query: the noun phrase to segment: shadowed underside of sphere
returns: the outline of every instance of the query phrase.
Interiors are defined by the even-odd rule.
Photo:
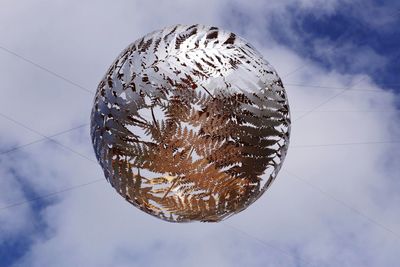
[[[282,164],[288,148],[290,128],[289,107],[282,83],[276,72],[251,45],[234,34],[217,28],[198,25],[187,26],[179,25],[153,32],[134,42],[119,55],[98,86],[91,117],[91,135],[96,155],[108,181],[126,200],[142,210],[161,219],[174,222],[201,221],[219,221],[244,209],[261,196],[275,178]]]

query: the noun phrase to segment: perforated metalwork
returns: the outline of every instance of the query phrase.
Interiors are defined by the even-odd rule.
[[[129,45],[116,59],[98,86],[91,117],[91,135],[96,155],[107,179],[120,195],[135,206],[152,215],[171,222],[203,221],[219,221],[246,208],[263,194],[275,178],[284,160],[289,145],[290,123],[289,107],[283,84],[273,67],[247,42],[233,33],[201,25],[178,25],[153,32]]]

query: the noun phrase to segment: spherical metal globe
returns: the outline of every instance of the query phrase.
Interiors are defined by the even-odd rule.
[[[91,135],[95,153],[107,179],[120,195],[132,204],[145,212],[167,221],[176,222],[201,221],[219,221],[246,208],[263,194],[275,178],[284,160],[289,145],[290,123],[289,107],[283,84],[273,67],[247,42],[233,33],[210,27],[199,25],[186,26],[178,25],[153,32],[129,45],[115,60],[98,86],[91,117]]]

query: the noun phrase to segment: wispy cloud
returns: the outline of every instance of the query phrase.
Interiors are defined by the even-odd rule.
[[[182,266],[399,266],[399,237],[384,228],[400,234],[398,209],[400,184],[398,163],[400,154],[397,143],[368,145],[316,147],[304,149],[291,149],[282,171],[267,193],[248,209],[221,224],[170,224],[150,217],[127,203],[104,181],[61,193],[39,201],[0,210],[0,249],[7,258],[0,257],[0,265],[33,266]],[[314,37],[311,41],[316,58],[305,55],[306,47],[281,44],[276,32],[294,44],[303,40],[291,22],[296,19],[291,10],[294,6],[320,17],[339,13],[343,1],[288,1],[269,3],[262,1],[146,1],[124,1],[116,3],[84,1],[78,5],[44,0],[33,3],[26,1],[16,3],[9,1],[8,6],[0,11],[1,45],[82,86],[93,90],[112,61],[123,48],[145,33],[176,23],[195,23],[212,24],[237,32],[251,42],[277,70],[287,89],[294,119],[338,93],[339,89],[294,86],[290,83],[346,88],[359,81],[358,88],[375,90],[379,92],[349,90],[315,110],[366,110],[370,112],[313,112],[294,122],[291,143],[295,145],[398,140],[400,133],[398,103],[398,92],[381,89],[370,74],[375,68],[389,66],[391,59],[369,47],[352,42],[351,36],[336,49],[334,40]],[[0,111],[27,126],[49,136],[89,121],[93,96],[13,55],[0,50],[2,81]],[[43,141],[0,156],[0,208],[15,203],[95,180],[103,177],[100,167],[49,141]],[[37,140],[43,137],[0,117],[2,151]],[[87,128],[82,128],[54,137],[57,141],[90,158],[94,158]],[[351,55],[343,64],[335,55]],[[325,57],[330,66],[321,65],[317,57]],[[383,23],[378,21],[364,27],[377,27]],[[366,15],[354,13],[364,21]],[[374,111],[387,110],[384,114]],[[380,226],[367,219],[374,219]],[[17,244],[21,239],[25,245]]]

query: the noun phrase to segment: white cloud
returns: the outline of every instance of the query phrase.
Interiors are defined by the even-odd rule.
[[[160,1],[107,3],[102,1],[84,1],[77,6],[63,0],[9,3],[9,8],[0,10],[2,45],[80,84],[86,88],[93,90],[116,55],[131,42],[147,32],[176,23],[195,23],[216,24],[241,33],[262,52],[282,76],[303,65],[302,69],[284,78],[284,83],[312,84],[339,87],[346,87],[363,78],[356,88],[376,89],[377,92],[351,91],[344,93],[309,115],[294,123],[289,154],[282,171],[273,185],[262,198],[245,211],[220,224],[170,224],[148,216],[121,199],[105,181],[58,194],[54,203],[46,207],[39,215],[47,226],[45,233],[34,233],[29,223],[33,219],[31,206],[25,205],[0,211],[1,241],[25,231],[34,238],[34,242],[25,256],[15,266],[158,266],[162,264],[169,266],[295,266],[311,262],[316,266],[398,266],[399,240],[392,234],[305,183],[291,176],[285,170],[293,172],[396,232],[400,233],[398,208],[400,183],[397,163],[400,156],[396,145],[385,144],[306,148],[294,147],[303,144],[318,144],[398,140],[400,129],[398,125],[399,112],[395,108],[396,94],[379,89],[367,76],[342,75],[334,70],[328,72],[268,38],[267,28],[261,26],[268,22],[263,16],[277,15],[283,30],[291,30],[280,15],[289,3],[296,3],[307,8],[321,7],[321,1],[288,1],[266,7],[265,1],[235,2],[250,17],[242,26],[240,20],[225,20],[231,15],[228,1]],[[51,134],[88,121],[93,96],[0,50],[1,61],[0,70],[4,74],[0,102],[0,111],[45,134]],[[1,172],[0,202],[2,206],[26,199],[21,185],[27,185],[39,194],[46,194],[73,185],[80,184],[103,177],[99,166],[53,144],[48,142],[28,147],[22,151],[1,156]],[[340,91],[286,85],[294,119]],[[40,137],[2,119],[1,128],[4,148],[14,144],[22,144]],[[59,141],[94,159],[87,129],[56,137]],[[230,228],[226,224],[233,225],[264,241],[264,245],[247,235]],[[338,1],[331,1],[323,8],[332,12],[337,8]],[[318,112],[323,111],[348,111],[367,110],[372,112]],[[21,180],[15,179],[16,172]]]

